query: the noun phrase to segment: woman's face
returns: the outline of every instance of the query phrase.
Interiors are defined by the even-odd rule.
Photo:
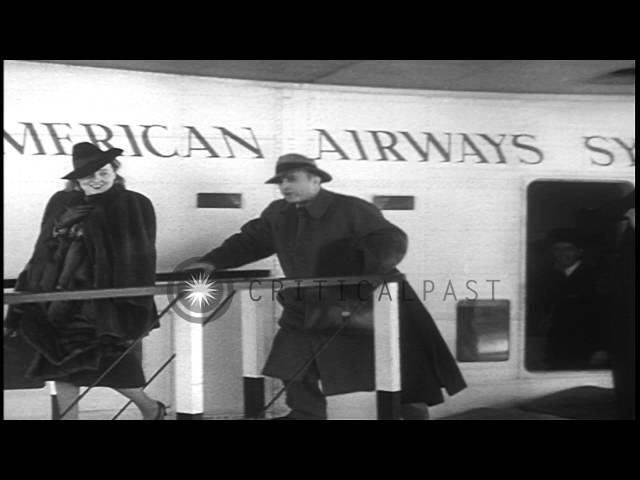
[[[79,184],[84,193],[88,196],[105,192],[113,186],[116,176],[116,172],[111,164],[107,164],[92,174],[78,179]]]

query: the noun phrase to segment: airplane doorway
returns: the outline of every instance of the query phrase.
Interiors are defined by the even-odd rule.
[[[541,180],[529,184],[527,197],[526,308],[525,331],[525,367],[531,371],[610,369],[608,349],[611,323],[607,310],[607,299],[612,294],[608,290],[607,276],[610,272],[615,252],[615,231],[592,223],[593,213],[603,206],[623,197],[635,188],[627,182],[604,182]]]

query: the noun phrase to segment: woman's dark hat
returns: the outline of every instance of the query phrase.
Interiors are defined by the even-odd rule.
[[[123,150],[118,148],[111,148],[107,151],[103,151],[91,143],[83,142],[73,146],[72,155],[72,161],[74,170],[63,177],[63,179],[75,179],[84,177],[89,175],[108,163],[112,161],[118,156],[123,153]]]
[[[331,175],[317,167],[315,161],[300,154],[291,153],[279,157],[276,164],[275,175],[264,183],[268,183],[266,184],[280,183],[282,177],[286,172],[302,168],[311,172],[317,175],[321,178],[321,182],[328,182],[332,180]]]

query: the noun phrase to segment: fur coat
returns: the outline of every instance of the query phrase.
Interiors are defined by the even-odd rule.
[[[62,290],[118,288],[155,285],[156,252],[155,248],[156,222],[152,203],[145,196],[115,185],[105,193],[86,197],[79,191],[59,191],[47,203],[33,255],[17,281],[16,290],[35,293]],[[7,326],[18,330],[35,352],[34,358],[26,375],[33,378],[54,379],[85,370],[96,370],[103,356],[118,352],[156,325],[156,307],[152,296],[109,299],[45,302],[11,306],[7,318]],[[56,221],[66,209],[81,204],[89,204],[94,207],[87,216],[61,236],[53,232]]]

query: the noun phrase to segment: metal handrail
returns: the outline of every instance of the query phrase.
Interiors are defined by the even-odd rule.
[[[183,282],[158,282],[154,286],[99,289],[73,290],[36,293],[14,292],[3,294],[3,301],[4,305],[57,301],[82,300],[132,297],[167,294],[174,288],[182,286]],[[393,283],[401,281],[405,278],[403,274],[393,273],[395,274],[342,277],[312,277],[298,278],[276,277],[247,278],[243,276],[236,278],[218,278],[215,274],[210,275],[209,279],[222,283],[231,283],[237,289],[255,288],[268,288],[260,285],[269,281],[272,288],[278,283],[278,289],[297,288],[324,287],[381,283]]]
[[[240,271],[235,270],[222,270],[215,273],[216,276],[222,278],[237,278],[239,272],[240,272],[246,277],[264,277],[270,275],[270,270],[264,269],[257,269],[253,270],[244,270]],[[163,282],[179,280],[181,276],[185,276],[183,272],[157,272],[155,276],[155,282]],[[17,282],[17,278],[11,278],[9,279],[3,279],[3,288],[6,289],[14,288]]]
[[[225,271],[209,274],[209,278],[224,283],[230,283],[239,289],[252,288],[258,283],[258,288],[266,288],[261,286],[263,281],[271,281],[271,289],[278,283],[278,289],[341,286],[366,284],[370,286],[387,282],[392,283],[403,281],[405,277],[402,273],[348,277],[314,277],[296,278],[276,277],[246,278],[246,272],[239,271],[234,274]],[[135,287],[48,292],[38,293],[25,293],[17,292],[3,294],[3,301],[5,305],[28,303],[59,301],[132,297],[154,295],[169,293],[172,288],[180,286],[182,282],[173,281],[146,287]],[[130,350],[145,337],[148,331],[142,335],[122,354],[109,367],[87,390],[80,395],[60,414],[60,419],[74,407]],[[157,318],[153,325],[158,323],[160,318],[164,315],[183,294],[178,294],[169,304]],[[208,323],[217,311],[235,295],[234,290],[216,309],[204,323]],[[176,357],[174,353],[169,360],[153,375],[152,380]],[[286,385],[263,410],[266,410],[290,385]],[[183,272],[179,272],[175,275],[183,277],[187,274],[202,272],[201,269]],[[342,329],[346,323],[344,323],[327,342],[327,345]],[[317,357],[318,351],[311,360]]]

